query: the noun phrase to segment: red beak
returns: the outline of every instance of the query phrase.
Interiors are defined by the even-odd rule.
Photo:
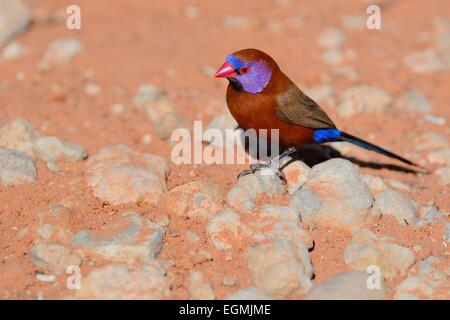
[[[235,77],[237,75],[232,66],[231,63],[227,62],[225,62],[219,69],[216,73],[215,76],[215,78]]]

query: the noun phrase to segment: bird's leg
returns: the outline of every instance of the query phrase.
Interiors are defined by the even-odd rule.
[[[262,163],[252,164],[250,165],[250,169],[242,170],[238,175],[238,179],[242,176],[248,175],[249,174],[253,174],[257,171],[267,168],[268,168],[272,169],[277,176],[281,179],[283,183],[287,183],[283,172],[280,170],[279,161],[297,151],[298,149],[295,147],[289,147],[276,157],[266,162]],[[274,162],[278,166],[274,167]]]

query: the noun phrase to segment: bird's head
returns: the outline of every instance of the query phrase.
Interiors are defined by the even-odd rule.
[[[224,63],[215,74],[215,78],[227,78],[235,89],[242,90],[249,93],[256,94],[261,93],[269,84],[275,71],[278,70],[278,66],[270,56],[259,50],[253,49],[244,49],[229,55]]]

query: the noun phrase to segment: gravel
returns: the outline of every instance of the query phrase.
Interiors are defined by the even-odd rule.
[[[14,150],[4,149],[0,149],[0,181],[2,185],[18,185],[24,183],[28,183],[33,182],[37,180],[37,168],[34,160],[25,154]]]

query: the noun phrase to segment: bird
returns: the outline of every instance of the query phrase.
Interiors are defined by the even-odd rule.
[[[303,144],[345,141],[400,161],[410,166],[419,166],[411,161],[369,142],[338,129],[334,123],[322,108],[312,99],[304,93],[286,76],[272,57],[258,49],[249,48],[237,51],[227,56],[223,64],[214,75],[215,78],[225,78],[229,81],[226,93],[226,102],[231,114],[243,130],[253,129],[257,132],[262,129],[267,130],[267,137],[271,136],[270,130],[278,129],[280,149],[281,153],[275,159],[279,160],[298,151]],[[248,170],[244,170],[239,173],[238,179],[242,176],[270,167],[285,183],[285,178],[280,168],[273,168],[273,159],[263,163],[252,164]]]

